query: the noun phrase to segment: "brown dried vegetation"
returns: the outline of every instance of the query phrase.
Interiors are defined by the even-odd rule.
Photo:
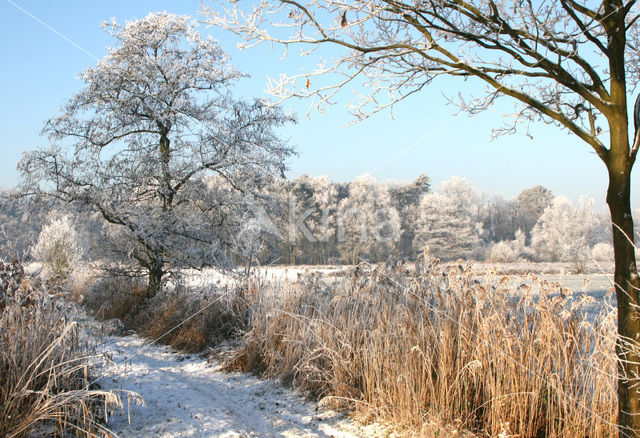
[[[51,296],[47,290],[25,276],[22,266],[18,263],[0,263],[0,430],[3,436],[13,437],[26,436],[63,436],[64,432],[72,431],[79,436],[108,435],[108,431],[102,424],[102,413],[107,411],[108,405],[122,406],[120,399],[115,392],[101,390],[90,385],[90,368],[96,358],[90,356],[86,341],[75,322],[67,322],[64,303]]]
[[[609,437],[615,435],[617,400],[616,396],[615,311],[599,303],[601,312],[594,317],[592,298],[573,295],[558,284],[550,284],[532,275],[527,278],[499,277],[490,271],[479,278],[467,265],[442,266],[432,259],[413,274],[386,267],[362,265],[344,278],[323,279],[313,274],[293,284],[262,291],[255,303],[248,332],[240,349],[228,363],[230,369],[259,372],[263,376],[280,377],[332,406],[352,409],[363,420],[378,419],[424,434],[426,425],[449,424],[481,436],[561,437]]]

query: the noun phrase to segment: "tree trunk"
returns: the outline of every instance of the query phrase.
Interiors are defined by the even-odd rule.
[[[154,259],[150,264],[148,268],[148,284],[145,299],[145,301],[149,300],[154,297],[157,293],[161,291],[162,287],[162,278],[164,274],[162,260]]]
[[[610,147],[606,154],[601,157],[605,163],[609,174],[609,185],[607,195],[607,202],[611,213],[615,264],[615,273],[614,277],[618,312],[618,339],[616,348],[618,359],[618,390],[619,436],[640,438],[640,394],[636,386],[640,383],[640,358],[639,353],[640,319],[639,281],[635,257],[633,219],[631,214],[630,197],[631,186],[630,177],[635,158],[630,154],[628,127],[625,47],[626,49],[626,23],[622,0],[608,0],[603,3],[606,19],[603,23],[608,35],[607,55],[609,59],[610,81],[610,101],[608,119],[610,131]]]
[[[633,222],[630,203],[630,171],[626,171],[626,167],[620,170],[622,160],[617,164],[613,159],[609,166],[609,184],[607,199],[612,219],[615,266],[615,279],[618,314],[618,334],[617,353],[619,360],[618,368],[619,374],[618,385],[620,437],[640,437],[640,394],[638,386],[640,382],[640,358],[639,354],[640,318],[640,304],[639,295],[640,281],[637,270],[635,255]]]
[[[161,187],[159,191],[162,199],[163,204],[162,206],[164,211],[168,211],[172,205],[174,193],[171,184],[170,160],[171,156],[170,141],[168,137],[169,132],[169,128],[158,122],[157,124],[161,132],[161,136],[159,144],[160,150],[160,157],[162,173]]]

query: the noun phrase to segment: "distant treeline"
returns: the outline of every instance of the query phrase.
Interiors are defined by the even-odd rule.
[[[538,185],[524,190],[514,199],[485,195],[465,179],[453,177],[433,191],[429,176],[423,175],[408,183],[379,182],[367,174],[347,183],[332,182],[327,176],[315,177],[303,175],[296,179],[273,182],[243,198],[221,199],[221,203],[244,203],[245,216],[229,237],[228,256],[238,264],[352,264],[364,260],[375,262],[390,259],[412,259],[426,250],[432,255],[447,260],[459,258],[510,262],[525,259],[537,261],[567,261],[582,263],[594,257],[605,260],[611,257],[609,217],[593,213],[593,200],[583,199],[578,207],[563,197],[554,197],[550,190]],[[85,257],[100,258],[101,240],[104,228],[98,215],[71,205],[18,197],[4,190],[0,195],[1,246],[3,257],[30,258],[29,251],[43,226],[52,216],[64,214],[73,216],[77,229],[82,232]],[[220,196],[225,196],[212,178],[207,184]]]

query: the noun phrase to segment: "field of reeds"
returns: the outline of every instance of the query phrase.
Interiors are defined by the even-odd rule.
[[[112,405],[123,407],[118,394],[112,391],[103,390],[91,384],[91,365],[97,358],[92,356],[83,333],[73,321],[67,319],[68,310],[64,301],[60,300],[38,281],[27,277],[20,263],[0,263],[0,435],[8,437],[39,436],[111,436],[103,424],[104,415]]]
[[[256,372],[263,376],[279,377],[333,407],[350,409],[362,420],[380,420],[395,425],[400,430],[425,436],[446,436],[450,433],[471,433],[478,436],[525,437],[610,437],[616,435],[616,399],[615,309],[602,303],[594,318],[593,298],[570,293],[557,283],[549,283],[532,275],[519,285],[490,271],[479,277],[467,264],[442,267],[433,259],[417,270],[362,264],[343,277],[327,282],[319,275],[311,275],[286,286],[263,284],[254,298],[248,332],[227,365],[229,369]]]

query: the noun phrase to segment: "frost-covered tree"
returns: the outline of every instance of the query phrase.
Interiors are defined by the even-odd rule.
[[[217,174],[230,191],[251,191],[253,187],[282,174],[285,160],[292,151],[275,136],[272,129],[289,120],[275,107],[257,101],[242,101],[231,97],[230,86],[243,75],[231,67],[227,56],[211,38],[202,39],[196,31],[196,23],[187,17],[159,12],[121,26],[114,22],[104,25],[117,43],[99,63],[81,73],[84,88],[65,104],[60,115],[46,122],[44,132],[53,142],[52,148],[26,153],[19,165],[24,190],[28,193],[53,196],[62,200],[90,205],[110,224],[119,240],[118,254],[148,275],[148,297],[161,289],[164,274],[175,268],[219,264],[230,241],[228,210],[216,192],[207,188],[205,175]]]
[[[22,259],[29,255],[30,249],[36,240],[46,220],[47,212],[54,208],[53,202],[38,202],[34,199],[20,196],[14,191],[0,190],[0,257],[6,260],[13,258]]]
[[[260,255],[266,248],[266,239],[263,238],[263,234],[268,231],[267,227],[260,216],[246,217],[238,231],[235,235],[235,239],[233,242],[233,252],[241,259],[245,269],[245,273],[250,274],[254,262],[259,261]]]
[[[532,231],[531,245],[535,259],[543,261],[569,261],[574,263],[578,266],[584,265],[591,257],[591,248],[603,237],[600,231],[601,222],[593,210],[593,199],[587,198],[582,199],[579,207],[575,207],[567,197],[557,196],[553,200],[551,205],[545,210]]]
[[[486,234],[486,240],[490,242],[499,242],[512,240],[515,236],[516,231],[515,214],[515,202],[505,199],[501,196],[497,195],[490,198],[482,208],[483,227]]]
[[[553,195],[551,191],[543,186],[538,185],[524,190],[517,197],[515,205],[515,217],[516,227],[522,230],[525,234],[528,244],[531,240],[531,232],[546,208],[550,206],[553,199]]]
[[[314,211],[313,220],[309,223],[310,231],[316,240],[312,249],[313,259],[316,264],[319,260],[326,264],[328,259],[333,257],[336,244],[335,240],[336,236],[337,189],[327,176],[321,176],[319,177],[308,177],[308,182],[312,189],[312,196],[311,200]]]
[[[401,235],[398,244],[398,257],[414,256],[413,246],[413,242],[415,238],[415,230],[419,215],[419,207],[420,201],[423,195],[430,192],[430,179],[425,173],[418,176],[415,180],[407,184],[401,184],[391,185],[389,189],[393,204],[400,215],[401,225]]]
[[[482,196],[476,187],[470,182],[464,178],[453,176],[440,184],[438,191],[451,200],[459,211],[463,214],[471,216],[476,220],[479,216],[482,203]]]
[[[391,248],[395,247],[400,237],[400,218],[398,212],[392,204],[390,194],[387,186],[379,183],[369,174],[364,174],[349,184],[348,196],[340,202],[337,214],[337,236],[341,259],[347,263],[358,263],[360,258],[379,260],[388,255]]]
[[[446,260],[461,259],[471,259],[477,256],[479,247],[481,243],[482,224],[473,221],[470,215],[462,215],[455,201],[442,193],[429,193],[424,196],[420,205],[420,214],[414,246],[418,249],[423,249],[427,248],[430,255]]]
[[[419,220],[416,226],[416,236],[414,245],[418,251],[423,250],[426,246],[431,255],[447,260],[462,258],[475,258],[479,256],[482,244],[481,236],[483,231],[479,216],[481,203],[481,196],[475,187],[465,179],[457,177],[453,177],[442,183],[437,192],[424,195],[421,201],[419,209],[420,213]]]
[[[35,244],[31,250],[34,260],[42,264],[47,276],[54,276],[62,278],[66,277],[74,270],[81,259],[83,254],[83,249],[80,240],[79,235],[76,230],[77,225],[73,221],[68,215],[55,215],[51,215],[42,229]]]
[[[304,174],[294,180],[286,183],[283,201],[283,210],[285,214],[283,218],[283,233],[286,240],[283,244],[285,251],[288,255],[287,260],[294,262],[313,263],[326,262],[335,244],[335,232],[336,224],[335,213],[337,209],[337,189],[327,176],[313,177]]]
[[[515,238],[511,241],[504,240],[494,244],[491,249],[489,259],[492,261],[509,263],[518,261],[523,258],[525,251],[525,235],[521,230],[517,230],[515,234]]]

